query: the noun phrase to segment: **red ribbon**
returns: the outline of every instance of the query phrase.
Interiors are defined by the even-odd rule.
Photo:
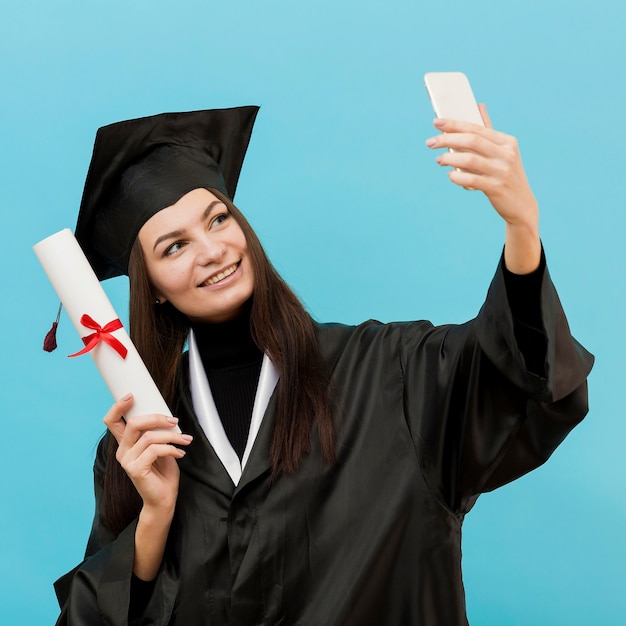
[[[102,327],[87,314],[83,314],[80,321],[84,327],[97,331],[82,338],[85,348],[74,354],[68,355],[70,358],[82,355],[92,350],[102,341],[104,341],[117,351],[120,356],[125,360],[128,350],[121,342],[110,334],[114,331],[122,328],[122,322],[118,319],[114,320]]]

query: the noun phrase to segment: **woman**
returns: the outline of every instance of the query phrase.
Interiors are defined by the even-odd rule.
[[[586,412],[586,380],[593,358],[572,338],[544,264],[539,236],[537,205],[525,177],[515,140],[492,129],[483,107],[486,128],[449,120],[434,121],[441,134],[427,141],[429,148],[454,148],[436,158],[455,184],[483,191],[505,222],[505,251],[480,314],[466,325],[434,327],[427,322],[381,324],[371,321],[355,327],[315,324],[269,263],[252,229],[231,202],[257,109],[248,108],[164,115],[116,124],[99,130],[77,226],[77,237],[101,278],[128,272],[131,286],[130,333],[177,418],[151,414],[123,421],[133,395],[118,400],[104,418],[109,431],[99,447],[95,468],[96,513],[85,561],[56,584],[63,611],[59,624],[380,625],[467,624],[460,563],[461,523],[480,493],[504,484],[542,464]]]

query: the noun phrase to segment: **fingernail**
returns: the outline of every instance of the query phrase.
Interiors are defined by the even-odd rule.
[[[130,400],[133,396],[133,394],[132,393],[128,393],[121,399],[124,401]]]
[[[441,157],[439,156],[434,160],[439,164],[441,164]]]
[[[441,126],[445,125],[445,119],[439,118],[435,118],[434,121],[434,125],[437,126]]]
[[[426,140],[426,146],[431,147],[435,145],[436,141],[436,139],[434,138],[430,138]]]
[[[185,441],[189,441],[189,442],[193,440],[193,436],[187,434],[183,434],[182,437]]]
[[[175,417],[169,417],[168,416],[167,421],[172,424],[177,424],[179,420]]]

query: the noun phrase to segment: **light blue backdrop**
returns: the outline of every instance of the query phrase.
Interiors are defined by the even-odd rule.
[[[500,255],[503,227],[482,196],[453,187],[422,142],[433,133],[431,108],[421,82],[424,71],[461,69],[469,75],[479,100],[487,102],[495,126],[519,137],[526,168],[541,205],[543,236],[550,268],[576,336],[598,356],[591,380],[591,412],[544,468],[494,493],[483,496],[465,523],[464,566],[469,616],[473,625],[618,625],[626,620],[626,522],[623,400],[625,215],[624,31],[626,5],[618,0],[407,1],[332,0],[197,1],[97,0],[5,0],[0,11],[0,133],[3,229],[1,330],[3,431],[1,489],[0,623],[23,625],[51,624],[57,613],[51,582],[81,559],[92,516],[91,463],[110,397],[89,358],[67,360],[80,343],[66,316],[62,322],[59,351],[49,356],[39,346],[56,312],[56,297],[30,249],[33,242],[74,223],[96,127],[113,121],[160,112],[252,104],[262,106],[237,196],[276,264],[318,319],[356,322],[372,316],[383,320],[427,318],[437,323],[463,321],[475,315]],[[121,316],[126,317],[126,283],[120,279],[105,286]]]

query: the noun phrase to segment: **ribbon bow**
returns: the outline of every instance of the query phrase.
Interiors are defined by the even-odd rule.
[[[117,351],[120,356],[125,360],[128,350],[121,342],[110,334],[110,333],[123,327],[121,322],[118,318],[108,323],[102,327],[87,314],[83,314],[80,320],[81,324],[87,328],[95,330],[95,332],[82,338],[85,348],[74,354],[68,355],[70,358],[82,355],[92,350],[102,341],[104,341]]]

